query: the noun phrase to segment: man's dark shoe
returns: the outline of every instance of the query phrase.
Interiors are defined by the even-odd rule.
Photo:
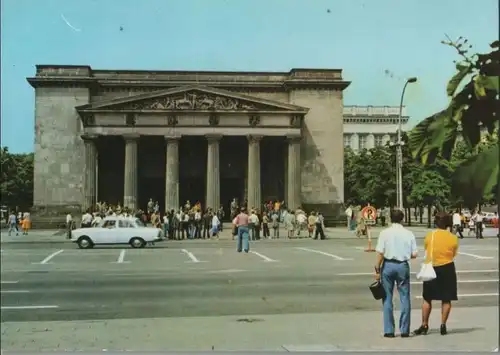
[[[394,338],[395,336],[395,334],[393,333],[385,333],[384,336],[386,338]]]
[[[407,338],[411,336],[410,335],[409,333],[401,333],[401,337],[403,338]]]

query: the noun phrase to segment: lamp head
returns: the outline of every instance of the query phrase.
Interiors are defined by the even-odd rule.
[[[412,77],[408,79],[407,82],[409,83],[413,83],[417,82],[417,78],[416,77]]]

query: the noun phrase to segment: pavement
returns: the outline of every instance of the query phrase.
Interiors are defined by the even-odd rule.
[[[373,300],[367,286],[373,281],[374,253],[363,252],[367,241],[351,237],[318,241],[307,239],[253,241],[250,254],[236,253],[234,242],[230,239],[167,242],[142,249],[123,247],[101,247],[89,250],[79,250],[74,244],[66,242],[16,243],[1,241],[1,305],[2,351],[99,351],[105,350],[206,351],[338,351],[342,350],[417,351],[435,350],[490,351],[498,347],[498,291],[499,285],[498,238],[461,240],[460,251],[456,261],[459,281],[459,300],[455,303],[448,325],[450,333],[446,338],[439,335],[439,309],[435,309],[431,317],[431,332],[428,336],[388,339],[382,337],[382,316],[380,302]],[[421,285],[412,274],[412,329],[419,326]],[[417,272],[422,257],[412,262],[412,273]],[[399,301],[395,298],[396,314]]]

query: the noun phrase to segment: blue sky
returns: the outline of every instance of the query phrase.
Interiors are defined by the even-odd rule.
[[[398,105],[400,93],[406,77],[417,76],[420,80],[408,89],[405,102],[413,124],[446,105],[445,84],[454,71],[452,60],[457,59],[454,50],[439,43],[446,33],[453,38],[465,35],[478,51],[488,50],[488,44],[498,37],[498,4],[495,0],[207,0],[3,0],[1,11],[1,144],[14,152],[28,152],[33,150],[34,132],[34,91],[24,79],[35,74],[35,64],[82,64],[101,69],[210,70],[286,71],[294,67],[311,68],[343,68],[345,79],[353,82],[345,93],[345,105]],[[71,29],[63,20],[63,16],[80,32]]]

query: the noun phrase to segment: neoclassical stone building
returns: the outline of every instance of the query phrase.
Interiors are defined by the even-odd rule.
[[[356,152],[365,149],[371,149],[377,146],[382,146],[391,140],[395,140],[397,135],[399,118],[399,106],[344,106],[344,147],[348,147],[352,149]],[[402,127],[404,131],[409,119],[405,107],[403,107],[402,118]]]
[[[35,119],[36,127],[35,150],[34,209],[39,215],[65,213],[70,209],[80,210],[100,201],[122,204],[131,208],[144,208],[149,198],[159,201],[162,208],[177,208],[186,200],[201,201],[204,206],[228,206],[231,198],[248,199],[249,206],[259,206],[266,199],[285,199],[291,207],[320,208],[330,214],[340,210],[343,199],[343,91],[350,84],[342,78],[342,71],[335,69],[293,69],[288,72],[225,72],[97,70],[87,66],[37,65],[36,76],[26,79],[35,89]]]

